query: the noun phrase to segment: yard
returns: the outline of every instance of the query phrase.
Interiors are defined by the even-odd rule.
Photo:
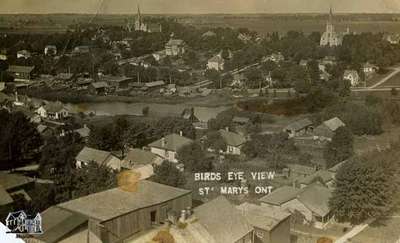
[[[390,88],[395,87],[400,88],[400,73],[398,73],[382,84],[377,87],[380,88]]]

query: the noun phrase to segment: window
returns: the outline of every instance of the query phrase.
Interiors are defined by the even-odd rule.
[[[261,231],[256,231],[255,233],[257,238],[261,239],[264,238],[264,233]]]

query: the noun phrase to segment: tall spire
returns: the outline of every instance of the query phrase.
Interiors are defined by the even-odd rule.
[[[330,6],[329,18],[329,22],[332,23],[333,17],[332,3]]]
[[[141,19],[140,7],[138,3],[137,8],[137,21],[139,21],[141,23],[142,22]]]

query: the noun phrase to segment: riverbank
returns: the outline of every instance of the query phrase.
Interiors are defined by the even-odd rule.
[[[30,89],[19,93],[31,97],[51,101],[60,101],[64,103],[76,104],[87,103],[113,103],[117,102],[126,103],[147,103],[166,104],[173,105],[184,104],[188,106],[219,107],[217,106],[230,106],[235,104],[238,100],[228,95],[226,91],[217,91],[205,97],[202,96],[194,97],[166,96],[152,96],[148,95],[132,96],[106,95],[106,96],[83,94],[79,92],[58,91]]]

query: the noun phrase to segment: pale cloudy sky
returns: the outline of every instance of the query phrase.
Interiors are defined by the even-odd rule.
[[[102,9],[104,13],[131,13],[136,11],[136,5],[139,1],[143,13],[293,13],[298,12],[302,13],[309,12],[327,12],[331,3],[336,12],[353,12],[362,13],[366,12],[373,13],[400,13],[400,0],[0,0],[0,13],[51,13],[55,12],[60,13],[94,13],[99,7],[101,1],[105,1]]]

